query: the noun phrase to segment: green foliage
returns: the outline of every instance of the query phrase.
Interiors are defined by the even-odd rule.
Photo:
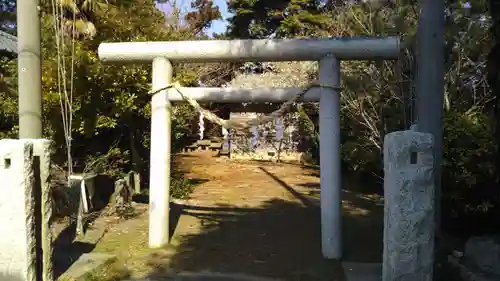
[[[2,57],[0,60],[0,138],[15,138],[17,135],[17,93],[16,89],[17,85],[17,66],[11,58],[7,57]]]
[[[173,198],[182,199],[186,199],[193,190],[196,183],[193,180],[180,177],[172,177],[171,180],[171,195]]]
[[[319,150],[319,123],[317,122],[317,118],[313,118],[317,111],[316,107],[313,104],[307,103],[305,104],[298,104],[296,109],[299,114],[299,119],[298,117],[299,125],[299,130],[300,134],[304,138],[298,143],[300,143],[306,146],[306,149],[300,148],[299,149],[303,150],[310,155],[312,164],[319,164],[320,159]]]
[[[194,40],[200,33],[200,28],[179,25],[179,18],[175,19],[176,29],[165,25],[165,15],[156,9],[154,1],[147,0],[129,0],[133,4],[117,1],[65,1],[64,5],[76,5],[80,20],[91,21],[97,32],[92,38],[78,35],[73,43],[68,32],[63,32],[56,36],[50,3],[44,2],[42,24],[42,49],[43,53],[42,78],[44,136],[55,141],[55,164],[63,167],[67,166],[66,146],[61,114],[61,95],[68,94],[71,98],[72,125],[71,129],[73,166],[75,172],[96,172],[108,175],[114,178],[121,178],[131,169],[135,169],[147,176],[149,158],[151,106],[150,101],[151,65],[105,65],[98,59],[97,52],[98,44],[104,41],[147,41]],[[0,138],[17,137],[17,60],[12,56],[2,58],[0,69]],[[172,126],[173,152],[184,145],[185,140],[192,134],[188,126],[196,114],[188,105],[173,105]],[[190,65],[175,65],[175,80],[186,86],[191,86],[197,83],[199,76]],[[174,184],[174,193],[186,194],[189,185],[180,181]],[[66,73],[59,75],[58,65],[65,64]],[[208,25],[213,18],[202,17],[204,26]],[[56,37],[65,45],[58,52]],[[208,3],[200,3],[200,8],[208,9]],[[73,19],[70,15],[66,20],[70,24]],[[64,61],[58,60],[58,54],[62,55]],[[74,54],[70,51],[74,44]]]
[[[229,33],[230,37],[245,38],[265,38],[274,33],[279,37],[307,36],[316,35],[319,30],[324,26],[328,19],[328,15],[322,13],[320,1],[314,0],[233,0],[228,2],[228,9],[234,15],[228,19],[230,24]]]
[[[491,129],[487,116],[482,112],[481,108],[476,107],[464,113],[454,112],[449,112],[445,117],[444,136],[444,159],[443,166],[450,174],[450,179],[454,179],[452,183],[470,188],[483,181],[488,181],[495,177],[495,170],[492,161],[492,152],[496,149],[495,141],[491,133]]]
[[[190,105],[184,104],[180,104],[173,107],[172,114],[172,149],[174,152],[178,151],[183,148],[193,135],[193,129],[191,125],[191,121],[198,116],[198,113],[194,111]]]
[[[443,198],[445,215],[454,222],[460,218],[467,218],[466,222],[470,222],[479,217],[490,216],[500,211],[500,193],[495,183],[498,171],[494,161],[497,148],[497,143],[493,136],[491,122],[480,107],[474,107],[464,113],[450,112],[445,116],[444,139],[443,184]]]
[[[95,154],[91,155],[86,159],[85,164],[84,173],[108,175],[112,178],[124,178],[126,174],[123,170],[123,167],[129,164],[130,160],[128,156],[130,155],[129,151],[123,151],[115,144],[111,146],[107,152],[102,154]]]

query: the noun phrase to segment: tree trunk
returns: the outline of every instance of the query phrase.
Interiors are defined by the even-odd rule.
[[[136,139],[135,130],[129,132],[129,137],[131,153],[132,167],[132,174],[133,172],[132,178],[130,182],[130,184],[134,190],[135,193],[137,194],[141,193],[141,177],[142,169],[144,164],[138,150],[137,151],[136,143]]]

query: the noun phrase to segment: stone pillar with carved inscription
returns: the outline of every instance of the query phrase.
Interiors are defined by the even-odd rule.
[[[434,189],[433,150],[434,140],[431,134],[410,130],[390,133],[386,135],[384,143],[384,230],[383,265],[383,281],[431,281],[433,273],[434,229]]]

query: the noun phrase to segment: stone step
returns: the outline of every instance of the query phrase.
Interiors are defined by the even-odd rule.
[[[212,150],[217,149],[221,149],[222,147],[222,143],[212,143],[211,142],[210,147]]]
[[[209,140],[198,140],[197,143],[198,146],[209,146],[211,143],[211,141]]]

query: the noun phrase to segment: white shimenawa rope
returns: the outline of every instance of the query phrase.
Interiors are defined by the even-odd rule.
[[[260,116],[256,118],[244,121],[226,120],[219,117],[210,111],[201,107],[198,102],[182,92],[181,89],[181,85],[177,82],[175,82],[163,88],[150,91],[149,94],[153,95],[164,90],[171,89],[175,89],[180,94],[182,98],[192,106],[199,112],[203,114],[204,118],[221,126],[227,130],[245,130],[253,126],[261,125],[272,121],[282,116],[289,108],[292,105],[304,96],[310,89],[319,87],[320,88],[324,88],[336,90],[340,90],[342,88],[329,85],[325,85],[317,83],[312,83],[307,86],[293,98],[286,102],[277,110],[267,115]]]

